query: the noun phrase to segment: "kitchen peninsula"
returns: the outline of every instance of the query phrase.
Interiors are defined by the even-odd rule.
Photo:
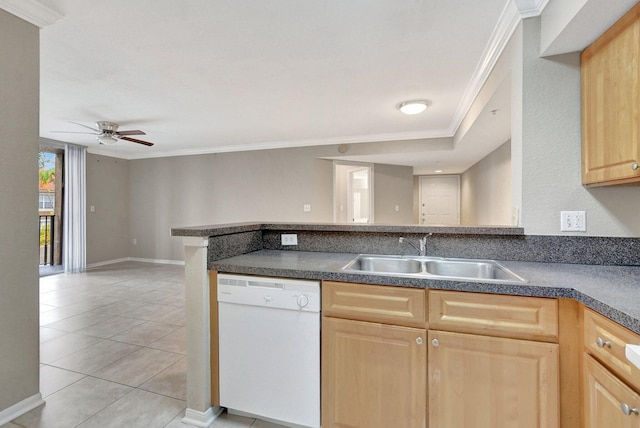
[[[215,370],[215,337],[211,330],[216,308],[215,297],[210,295],[210,273],[220,272],[318,280],[327,282],[354,283],[432,290],[450,290],[500,295],[554,298],[562,302],[572,302],[635,333],[640,333],[640,239],[622,238],[525,235],[521,228],[358,225],[269,223],[245,223],[239,224],[178,228],[172,229],[172,235],[182,237],[185,245],[188,341],[187,400],[188,407],[185,421],[198,426],[207,426],[219,409],[210,405],[216,402],[216,397],[211,395],[211,369]],[[427,256],[500,260],[502,265],[524,278],[524,283],[469,280],[426,279],[407,276],[379,275],[368,273],[347,273],[341,269],[359,254],[413,254],[411,248],[397,241],[402,236],[414,242],[428,233]],[[297,234],[297,246],[281,246],[281,234]],[[579,358],[576,348],[570,362],[563,362],[563,349],[561,344],[561,364],[576,364]],[[581,417],[564,413],[560,417],[564,422]],[[569,323],[560,318],[560,330]],[[576,317],[575,334],[582,318]]]

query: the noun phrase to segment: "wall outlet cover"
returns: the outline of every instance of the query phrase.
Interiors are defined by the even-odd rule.
[[[297,234],[281,234],[281,245],[284,246],[289,246],[296,245],[298,244],[297,239]]]
[[[586,232],[586,211],[561,211],[561,221],[560,230],[563,232]]]

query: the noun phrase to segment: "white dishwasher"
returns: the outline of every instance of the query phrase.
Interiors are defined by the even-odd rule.
[[[320,427],[320,289],[318,281],[298,280],[225,274],[218,274],[219,329],[219,371],[220,405],[236,412],[255,416],[292,426]]]

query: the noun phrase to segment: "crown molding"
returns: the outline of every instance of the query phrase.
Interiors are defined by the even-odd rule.
[[[51,25],[61,19],[63,15],[51,8],[43,4],[36,0],[0,0],[0,8],[28,22],[41,28]]]
[[[234,145],[158,152],[145,151],[136,153],[113,153],[110,149],[103,146],[90,146],[86,148],[88,153],[130,160],[182,156],[186,156],[233,152],[291,148],[331,145],[367,143],[423,139],[446,138],[452,137],[448,129],[440,130],[412,132],[404,132],[341,137],[334,137],[314,139],[296,140],[277,141],[254,144]]]
[[[508,43],[513,33],[522,19],[520,14],[513,1],[509,0],[506,4],[497,23],[480,60],[467,87],[450,125],[449,131],[449,135],[455,135],[462,122],[489,76],[495,65]]]
[[[542,12],[547,4],[549,0],[513,0],[514,3],[519,12],[522,19],[541,15]]]

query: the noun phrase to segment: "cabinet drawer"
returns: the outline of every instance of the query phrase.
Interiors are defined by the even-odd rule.
[[[625,354],[625,346],[627,343],[634,344],[640,344],[640,336],[599,314],[585,307],[584,312],[584,341],[585,351],[599,360],[612,371],[627,382],[640,390],[640,370],[627,360]]]
[[[326,316],[391,324],[419,327],[425,327],[426,320],[425,315],[425,290],[408,288],[324,281],[322,285],[322,315]]]
[[[429,293],[429,328],[435,330],[442,330],[505,337],[557,342],[558,334],[558,305],[556,299],[502,295],[432,290]]]

